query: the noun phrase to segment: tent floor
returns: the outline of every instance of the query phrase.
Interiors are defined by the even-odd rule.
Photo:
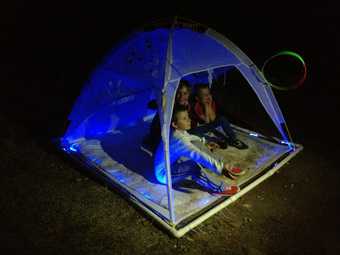
[[[168,198],[166,186],[158,183],[155,179],[153,173],[153,164],[152,157],[140,149],[141,142],[145,133],[145,128],[137,127],[131,127],[123,131],[108,133],[92,139],[84,139],[72,145],[68,148],[64,148],[68,153],[80,160],[99,174],[104,174],[112,182],[127,191],[130,195],[152,211],[161,218],[169,219]],[[209,176],[217,181],[229,183],[236,183],[243,187],[264,173],[274,163],[280,160],[292,150],[286,144],[282,144],[273,140],[269,140],[264,137],[250,135],[250,131],[239,128],[234,126],[235,131],[240,139],[250,147],[245,150],[239,150],[230,146],[226,149],[219,149],[215,151],[219,156],[224,158],[228,162],[243,169],[248,170],[246,174],[235,181],[223,176],[218,176],[212,173]],[[208,208],[217,203],[222,198],[212,195],[205,191],[192,186],[181,186],[173,189],[174,199],[175,225],[188,220]]]

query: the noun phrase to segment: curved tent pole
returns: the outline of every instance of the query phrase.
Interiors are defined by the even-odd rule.
[[[162,90],[161,116],[162,125],[161,134],[162,135],[165,165],[166,167],[167,187],[168,205],[170,217],[170,224],[174,224],[175,222],[174,201],[174,197],[172,188],[171,169],[170,163],[169,146],[169,127],[168,123],[165,123],[164,118],[167,107],[168,101],[166,96],[167,96],[165,89],[168,85],[168,81],[169,81],[171,76],[172,54],[172,41],[173,27],[169,33],[168,45],[166,59],[165,63],[164,82],[164,86]]]
[[[211,88],[213,80],[213,76],[212,72],[214,72],[210,69],[208,69],[208,74],[209,88]]]
[[[237,67],[254,91],[268,114],[281,134],[283,139],[288,142],[288,136],[291,143],[292,141],[288,131],[288,134],[287,132],[288,129],[279,106],[272,91],[269,87],[265,87],[265,82],[260,78],[262,78],[254,63],[232,42],[228,39],[219,33],[214,30],[210,28],[204,33],[209,36],[218,42],[231,51],[240,62],[241,63],[235,66]],[[266,104],[262,101],[258,89],[262,91],[264,98],[270,102]],[[291,147],[290,142],[287,146]]]
[[[170,164],[169,145],[170,124],[172,112],[174,104],[174,96],[176,92],[180,79],[171,80],[172,71],[176,72],[181,78],[183,76],[176,67],[172,63],[173,57],[172,59],[173,53],[172,49],[173,41],[173,32],[177,22],[175,18],[173,25],[169,33],[168,46],[166,59],[164,79],[164,83],[161,96],[161,106],[160,113],[161,111],[162,130],[162,134],[164,154],[165,158],[164,157],[167,174],[168,205],[170,216],[170,223],[174,224],[175,220],[174,203],[174,196],[172,191],[171,168]],[[164,118],[165,115],[168,118]]]
[[[288,141],[287,135],[284,129],[282,129],[282,124],[285,121],[279,107],[271,90],[270,87],[262,87],[266,85],[259,81],[259,77],[256,76],[251,70],[249,66],[242,64],[237,66],[236,66],[241,73],[242,73],[244,77],[248,82],[259,99],[264,108],[270,117],[281,134],[282,138],[286,141]],[[255,84],[260,84],[262,89],[262,94],[263,92],[264,96],[268,103],[264,103],[261,99],[261,95],[257,89],[256,90]],[[274,104],[274,102],[276,107],[275,109]],[[252,74],[253,75],[248,75],[248,74]]]
[[[254,63],[251,67],[250,65],[249,68],[253,73],[256,79],[264,86],[265,86],[264,90],[267,98],[274,113],[275,113],[279,123],[280,123],[280,127],[283,135],[283,139],[286,141],[289,141],[288,146],[294,149],[295,149],[295,147],[286,122],[279,106],[276,100],[273,92],[271,88],[267,83],[264,78],[262,72],[261,73]],[[279,116],[281,117],[282,121],[279,120]]]

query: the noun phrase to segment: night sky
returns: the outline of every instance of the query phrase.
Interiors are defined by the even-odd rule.
[[[278,2],[270,5],[253,3],[224,5],[211,3],[201,4],[188,2],[184,4],[166,3],[161,2],[156,4],[146,3],[124,3],[120,6],[109,4],[58,1],[52,4],[41,1],[17,1],[1,8],[1,18],[3,27],[1,37],[2,88],[3,90],[1,104],[12,104],[11,111],[22,112],[22,105],[30,114],[15,117],[8,113],[9,117],[13,117],[29,126],[40,119],[43,120],[55,115],[54,119],[65,118],[70,110],[71,105],[89,74],[115,44],[130,32],[148,22],[165,17],[170,18],[175,15],[193,20],[211,27],[231,40],[237,45],[260,67],[267,58],[283,49],[289,49],[297,52],[304,57],[308,68],[308,78],[305,84],[307,92],[314,86],[313,91],[318,90],[323,93],[327,90],[337,89],[329,82],[336,74],[336,58],[339,54],[339,36],[335,6],[324,1],[316,5],[310,4],[306,5],[286,2]],[[308,84],[313,80],[313,85]],[[298,93],[304,93],[301,89]]]

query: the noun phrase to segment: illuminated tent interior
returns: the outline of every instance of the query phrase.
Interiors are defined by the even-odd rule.
[[[176,21],[153,24],[133,33],[112,49],[89,77],[74,105],[69,117],[69,125],[65,134],[60,139],[60,148],[73,159],[90,171],[96,173],[141,208],[176,237],[181,237],[188,231],[244,194],[271,175],[302,149],[301,145],[295,144],[290,140],[282,113],[271,89],[254,63],[235,45],[222,35],[211,29],[199,24],[177,19]],[[180,80],[185,79],[193,86],[203,80],[211,85],[215,78],[223,75],[227,76],[230,69],[237,69],[246,80],[281,136],[277,138],[265,136],[252,130],[248,130],[243,127],[232,125],[239,137],[250,147],[246,150],[240,150],[232,147],[215,151],[230,162],[248,170],[246,175],[236,181],[242,189],[239,193],[229,198],[215,196],[194,186],[176,187],[169,178],[166,185],[158,183],[154,175],[153,164],[153,156],[141,149],[142,140],[149,131],[150,124],[157,110],[159,112],[162,131],[162,139],[166,149],[169,141],[170,125],[175,95]],[[225,177],[219,177],[209,172],[209,177],[226,182],[231,182]],[[148,102],[156,100],[159,109],[149,109]],[[170,160],[167,152],[164,161]]]

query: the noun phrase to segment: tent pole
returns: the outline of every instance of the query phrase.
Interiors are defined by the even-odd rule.
[[[167,176],[167,187],[168,193],[167,191],[168,197],[168,205],[170,217],[170,223],[174,224],[175,222],[174,204],[173,206],[174,198],[174,196],[172,190],[171,168],[170,164],[169,153],[169,145],[166,141],[166,143],[164,143],[164,151],[166,164]]]
[[[170,217],[170,224],[174,225],[175,223],[174,201],[174,197],[172,189],[171,168],[170,164],[169,149],[169,131],[169,125],[165,125],[164,120],[164,112],[167,108],[166,109],[167,100],[166,96],[167,94],[164,90],[162,98],[162,112],[163,116],[162,131],[163,142],[164,146],[163,146],[165,158],[165,162],[167,178],[167,185],[168,205]],[[169,34],[168,44],[165,69],[164,82],[164,87],[167,87],[168,82],[170,79],[171,75],[172,53],[172,29]],[[174,26],[176,22],[176,17],[173,25]]]

